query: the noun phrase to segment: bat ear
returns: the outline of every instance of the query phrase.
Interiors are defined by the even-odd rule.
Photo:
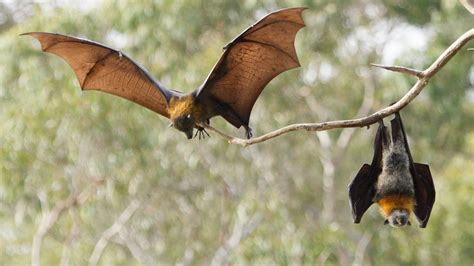
[[[170,127],[174,127],[173,123],[171,123],[167,126]]]
[[[387,219],[385,219],[384,224],[385,225],[389,224],[389,220]]]

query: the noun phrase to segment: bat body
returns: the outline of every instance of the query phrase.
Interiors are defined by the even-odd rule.
[[[198,89],[187,94],[168,89],[152,76],[148,71],[122,52],[93,41],[59,34],[38,32],[24,33],[39,40],[43,51],[55,54],[64,59],[73,69],[83,90],[100,90],[130,100],[170,119],[173,127],[185,133],[189,139],[193,137],[193,130],[197,128],[200,138],[206,130],[198,124],[208,123],[212,117],[220,116],[237,128],[244,126],[248,139],[252,136],[249,121],[251,111],[255,102],[266,85],[275,77],[285,71],[299,66],[294,44],[296,34],[304,25],[301,12],[306,8],[288,8],[271,13],[244,31],[224,47],[224,52],[205,81]]]
[[[426,227],[435,199],[435,188],[428,165],[413,162],[400,115],[396,113],[394,118],[391,122],[391,139],[387,129],[381,120],[376,136],[374,146],[374,157],[371,165],[364,164],[352,182],[349,187],[349,195],[353,216],[355,223],[359,223],[366,210],[375,202],[379,205],[381,213],[385,219],[385,223],[395,227],[402,227],[410,224],[409,218],[412,212],[417,217],[421,227]]]

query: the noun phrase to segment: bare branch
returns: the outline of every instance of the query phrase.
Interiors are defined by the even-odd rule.
[[[223,265],[228,259],[233,250],[256,229],[263,217],[260,212],[255,213],[250,219],[246,219],[245,208],[244,204],[241,203],[237,208],[234,224],[231,234],[225,242],[216,252],[211,262],[211,265]]]
[[[89,259],[89,265],[97,265],[100,259],[102,254],[108,243],[109,239],[113,237],[113,236],[121,231],[125,224],[133,215],[139,207],[140,203],[137,199],[133,199],[127,207],[121,214],[115,222],[108,228],[104,231],[95,246],[91,256]]]
[[[48,232],[54,225],[57,221],[62,213],[66,210],[72,207],[77,204],[78,205],[82,204],[86,201],[90,194],[90,189],[86,189],[80,193],[76,193],[71,195],[64,201],[60,202],[51,210],[47,207],[46,196],[40,193],[38,196],[41,202],[42,210],[42,215],[40,224],[33,238],[32,247],[32,265],[36,266],[40,266],[40,258],[41,248],[42,242],[45,236]]]
[[[149,265],[157,265],[157,264],[152,257],[145,253],[139,245],[132,236],[128,229],[124,227],[122,227],[120,231],[118,233],[121,239],[123,240],[124,244],[130,251],[133,256],[140,264],[148,266]]]
[[[326,223],[332,223],[335,219],[334,181],[335,167],[333,161],[333,144],[331,140],[327,131],[323,131],[315,133],[319,141],[321,147],[319,151],[320,156],[318,156],[322,166],[323,170],[322,181],[323,179],[323,209],[321,213],[321,219]]]
[[[365,253],[369,243],[372,237],[372,234],[366,232],[362,237],[359,242],[358,242],[356,251],[354,256],[354,260],[352,265],[355,266],[364,265],[363,262]]]
[[[244,147],[263,142],[293,131],[305,130],[306,131],[321,131],[339,128],[360,127],[369,126],[386,117],[394,113],[399,111],[415,99],[426,86],[431,78],[468,42],[474,38],[474,28],[468,31],[461,36],[442,53],[434,63],[425,70],[420,73],[422,73],[415,84],[413,86],[401,99],[391,106],[384,108],[370,115],[360,118],[345,120],[340,120],[317,123],[304,123],[289,125],[258,137],[254,138],[248,140],[230,136],[208,125],[203,124],[202,126],[207,129],[216,133],[225,139],[230,143],[240,145]]]
[[[326,265],[327,259],[330,257],[331,253],[326,249],[325,249],[319,254],[318,259],[319,265]]]
[[[80,224],[80,220],[79,215],[77,210],[74,206],[69,209],[69,212],[73,222],[70,232],[63,245],[63,249],[60,264],[61,266],[65,266],[69,265],[69,260],[73,249],[73,245],[75,241],[79,235],[80,231],[79,224]]]
[[[472,0],[459,0],[460,3],[472,14],[474,14],[474,1]]]
[[[376,77],[373,72],[370,72],[369,77],[366,81],[363,100],[360,106],[356,116],[358,117],[363,116],[367,116],[370,112],[373,107],[375,90],[377,86],[378,81]],[[337,150],[334,152],[336,161],[340,158],[347,148],[350,141],[355,131],[355,128],[345,128],[341,133],[337,140],[336,145]]]
[[[391,66],[376,64],[372,63],[371,66],[381,68],[395,72],[397,72],[407,74],[414,76],[418,78],[422,78],[423,76],[423,72],[418,70],[413,69],[400,66]]]

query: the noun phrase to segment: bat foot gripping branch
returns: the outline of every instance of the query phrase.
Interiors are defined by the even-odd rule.
[[[246,134],[247,139],[249,139],[253,137],[253,132],[251,128],[247,126],[245,126]]]
[[[206,135],[209,137],[210,137],[209,133],[204,129],[206,128],[200,127],[198,125],[196,132],[194,136],[194,139],[197,135],[199,140],[204,139],[205,139]]]

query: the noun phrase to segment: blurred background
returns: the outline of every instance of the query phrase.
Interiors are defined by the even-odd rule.
[[[428,226],[421,230],[413,219],[413,226],[399,230],[384,225],[375,205],[370,208],[359,225],[353,225],[346,188],[362,164],[371,161],[376,127],[325,131],[317,133],[296,132],[247,148],[231,145],[216,135],[204,140],[187,140],[183,134],[168,128],[167,120],[131,102],[99,92],[82,92],[71,68],[57,56],[42,53],[37,41],[29,37],[19,37],[20,33],[32,31],[55,32],[88,38],[122,50],[144,66],[167,87],[187,92],[200,86],[222,52],[222,47],[247,27],[269,12],[286,7],[307,6],[303,16],[307,26],[297,34],[296,45],[302,67],[283,73],[269,84],[255,105],[250,124],[257,136],[293,123],[348,119],[367,115],[399,99],[415,82],[414,78],[369,67],[370,63],[396,64],[424,70],[456,39],[473,26],[474,17],[456,1],[304,0],[282,1],[269,0],[221,1],[60,1],[47,2],[1,2],[0,8],[0,264],[5,265],[149,265],[164,264],[193,265],[249,264],[266,265],[336,264],[345,265],[474,265],[474,82],[473,53],[463,49],[434,77],[422,93],[401,112],[415,161],[430,164],[438,196]],[[237,130],[219,118],[212,120],[212,125],[232,135],[244,137],[244,129]]]

